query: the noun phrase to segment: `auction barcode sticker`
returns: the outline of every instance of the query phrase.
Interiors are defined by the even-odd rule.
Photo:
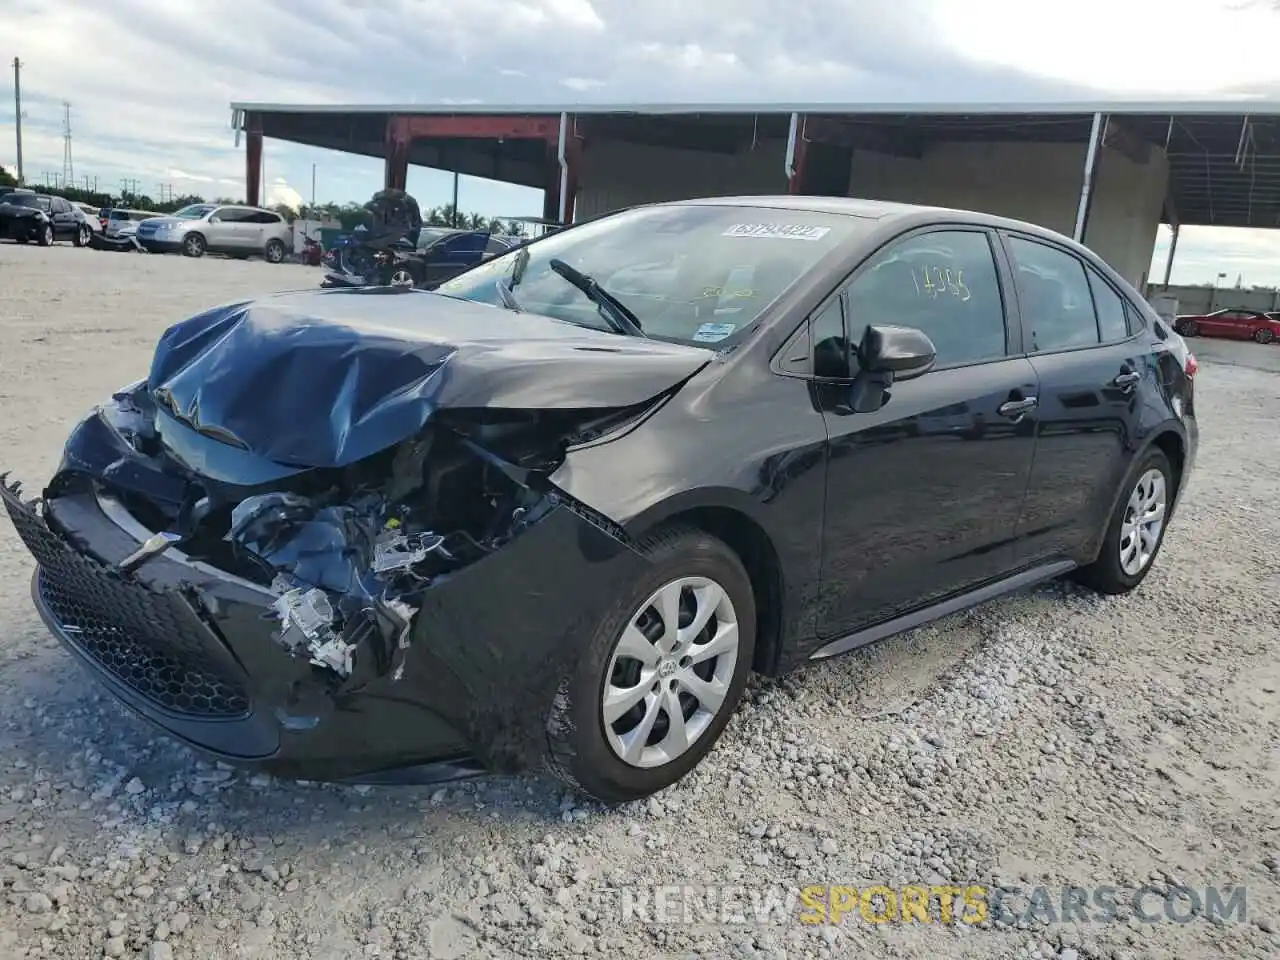
[[[787,224],[733,224],[723,232],[722,236],[816,241],[821,239],[829,233],[830,227]]]

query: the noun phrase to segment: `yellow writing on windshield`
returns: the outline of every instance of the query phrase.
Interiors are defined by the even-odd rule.
[[[912,274],[918,294],[931,298],[942,296],[953,296],[965,302],[970,299],[971,293],[964,281],[962,269],[931,264],[914,269]]]
[[[741,299],[749,299],[755,297],[755,291],[749,288],[745,289],[730,290],[720,287],[705,287],[701,294],[701,298],[720,298],[725,297]]]

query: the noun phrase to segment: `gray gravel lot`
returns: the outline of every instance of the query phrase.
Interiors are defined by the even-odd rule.
[[[1199,407],[1203,438],[1197,473],[1154,572],[1134,596],[1104,600],[1060,584],[1008,599],[776,683],[757,681],[713,756],[679,786],[644,804],[603,812],[535,778],[496,778],[443,789],[332,787],[267,780],[208,765],[103,699],[40,625],[27,596],[32,563],[6,521],[0,523],[0,958],[380,958],[540,956],[1022,958],[1273,958],[1280,955],[1280,520],[1274,507],[1280,467],[1280,348],[1193,341],[1202,362]],[[144,374],[154,340],[168,323],[235,296],[316,285],[314,268],[0,245],[0,465],[39,490],[74,419],[115,388]],[[801,924],[802,907],[754,900],[808,885],[916,884],[1048,886],[1056,910],[1061,886],[1247,887],[1247,919],[1145,922],[1125,909],[1111,922],[951,923],[868,923],[855,911],[837,924]],[[733,885],[743,912],[707,910],[705,885]],[[670,892],[665,917],[654,914],[655,885],[691,886]]]

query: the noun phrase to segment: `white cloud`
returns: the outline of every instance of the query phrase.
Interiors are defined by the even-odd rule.
[[[266,193],[266,203],[270,206],[282,204],[296,211],[303,205],[304,201],[302,196],[281,178],[277,178],[268,187]]]
[[[561,85],[569,89],[577,91],[584,91],[597,88],[603,86],[603,81],[589,78],[575,77],[569,77],[561,80]]]

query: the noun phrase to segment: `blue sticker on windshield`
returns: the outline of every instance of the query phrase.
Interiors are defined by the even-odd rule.
[[[692,339],[696,342],[716,342],[724,339],[731,335],[736,328],[736,324],[728,323],[704,323],[698,327]]]

